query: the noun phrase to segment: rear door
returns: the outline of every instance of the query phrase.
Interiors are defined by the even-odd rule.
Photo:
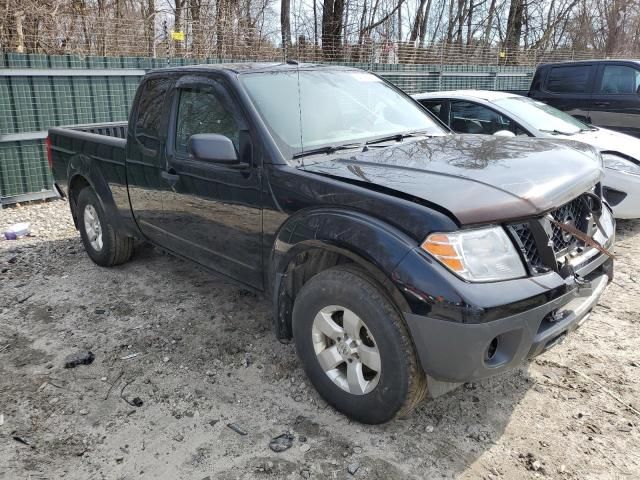
[[[599,64],[590,116],[593,124],[599,126],[619,131],[640,137],[640,67],[634,64],[625,62],[614,62],[600,65]]]
[[[168,187],[163,174],[166,162],[165,153],[167,122],[167,95],[171,88],[172,80],[166,76],[147,79],[137,95],[127,136],[127,151],[126,168],[129,197],[134,217],[142,233],[155,243],[161,244],[164,237],[161,227],[163,216],[162,196]]]
[[[165,234],[163,244],[171,250],[237,280],[257,288],[262,288],[262,261],[261,250],[262,228],[261,187],[261,163],[253,146],[257,144],[257,138],[253,138],[243,113],[223,78],[204,76],[190,76],[179,79],[173,94],[167,153],[166,175],[169,188],[163,198],[164,215],[161,226]],[[195,159],[189,152],[188,142],[191,135],[203,133],[221,134],[232,140],[240,161],[236,166]]]
[[[542,85],[541,91],[533,94],[531,96],[565,112],[587,123],[591,123],[589,118],[596,65],[589,63],[579,63],[563,65],[552,65],[548,67],[548,71]]]

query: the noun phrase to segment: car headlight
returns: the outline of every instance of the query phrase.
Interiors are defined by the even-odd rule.
[[[602,155],[603,161],[605,168],[614,170],[629,174],[640,175],[640,166],[624,158],[614,154],[608,153],[603,153]]]
[[[454,273],[466,280],[474,282],[481,282],[513,279],[526,276],[525,268],[515,247],[502,227],[490,227],[485,228],[446,233],[435,233],[428,236],[426,240],[422,243],[421,248],[432,255],[441,263]]]

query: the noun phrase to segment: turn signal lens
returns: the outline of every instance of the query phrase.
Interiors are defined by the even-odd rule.
[[[422,248],[455,272],[463,272],[465,269],[460,256],[453,243],[452,243],[447,235],[439,234],[435,234],[428,237],[422,244]]]
[[[433,233],[421,244],[421,248],[449,269],[465,280],[477,282],[505,280],[522,277],[526,275],[523,263],[513,244],[502,227],[490,227],[481,229],[465,230],[448,233]]]

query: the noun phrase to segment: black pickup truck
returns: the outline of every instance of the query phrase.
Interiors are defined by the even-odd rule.
[[[593,149],[575,142],[453,135],[413,99],[379,77],[353,68],[299,64],[246,64],[176,68],[152,72],[143,78],[127,123],[50,129],[47,143],[59,193],[67,197],[87,253],[98,265],[113,266],[129,260],[137,237],[267,294],[272,301],[275,334],[283,341],[293,340],[310,381],[331,405],[361,422],[380,423],[410,411],[428,394],[435,397],[463,382],[480,379],[514,367],[555,345],[584,321],[612,277],[612,260],[607,254],[614,240],[614,226],[608,205],[601,200],[601,159]]]

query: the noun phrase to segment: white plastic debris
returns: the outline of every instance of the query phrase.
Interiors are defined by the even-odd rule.
[[[29,235],[30,231],[30,223],[19,223],[11,226],[4,232],[4,235],[7,240],[15,240],[23,237]]]

